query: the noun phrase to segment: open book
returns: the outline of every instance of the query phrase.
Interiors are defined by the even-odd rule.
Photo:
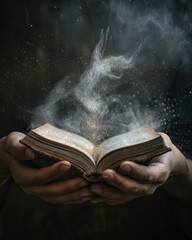
[[[121,162],[125,160],[136,161],[134,162],[142,163],[154,157],[164,153],[170,150],[165,144],[163,139],[160,134],[147,125],[144,125],[139,128],[126,133],[117,135],[106,140],[97,146],[85,138],[73,133],[58,128],[48,123],[30,131],[20,142],[24,144],[36,151],[49,157],[59,160],[66,160],[83,173],[83,176],[89,180],[97,179],[104,170],[109,168],[112,169],[118,168]]]

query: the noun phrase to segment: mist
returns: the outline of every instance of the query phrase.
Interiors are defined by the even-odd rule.
[[[173,119],[178,117],[175,112],[176,102],[171,102],[169,98],[168,91],[171,83],[170,72],[176,72],[179,65],[186,69],[186,71],[190,71],[188,66],[190,51],[189,53],[190,46],[185,29],[178,25],[172,14],[173,6],[171,3],[167,6],[158,7],[144,7],[136,1],[110,1],[108,23],[106,29],[100,29],[100,35],[92,55],[90,62],[81,75],[77,76],[72,73],[57,82],[46,98],[35,110],[31,120],[31,128],[36,127],[46,122],[49,122],[61,128],[78,134],[87,138],[96,144],[98,144],[105,139],[115,135],[129,131],[146,123],[158,130],[163,130]],[[81,25],[87,24],[86,19],[82,16],[78,16],[81,21]]]

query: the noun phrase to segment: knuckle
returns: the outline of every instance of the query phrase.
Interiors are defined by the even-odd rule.
[[[118,175],[115,179],[116,185],[117,186],[121,188],[123,188],[125,184],[125,183]]]
[[[162,171],[159,176],[156,182],[160,183],[161,184],[165,183],[167,178],[167,171]]]
[[[149,173],[147,177],[146,175],[147,181],[152,182],[156,182],[157,181],[157,177],[154,175],[150,174]]]
[[[147,187],[144,191],[144,195],[146,196],[150,196],[154,194],[156,188],[152,187]]]
[[[168,174],[166,169],[162,169],[161,172],[156,175],[151,175],[151,174],[147,176],[147,181],[150,183],[157,183],[161,184],[165,182],[167,180],[167,176]]]
[[[138,186],[136,186],[132,188],[132,192],[134,195],[141,196],[147,196],[152,194],[152,190],[151,186],[146,185],[148,186],[142,185],[142,187]]]
[[[132,192],[135,194],[139,194],[141,191],[140,187],[136,186],[132,187]]]

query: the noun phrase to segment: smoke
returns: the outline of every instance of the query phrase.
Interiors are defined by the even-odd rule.
[[[171,4],[161,5],[157,8],[142,7],[142,3],[141,6],[129,5],[125,5],[119,4],[119,1],[112,1],[111,10],[111,18],[113,22],[112,27],[113,35],[115,39],[114,43],[117,44],[117,48],[123,52],[127,51],[131,52],[138,48],[138,44],[142,44],[140,58],[136,60],[138,60],[138,64],[145,66],[153,65],[158,64],[177,64],[181,57],[183,61],[187,54],[184,55],[182,51],[183,51],[186,45],[188,44],[185,33],[185,25],[179,26],[176,22],[174,15],[175,11],[173,6]]]
[[[55,87],[49,94],[43,103],[36,109],[32,119],[31,128],[36,127],[45,122],[49,122],[59,127],[81,135],[89,139],[97,144],[103,140],[111,136],[128,131],[142,124],[146,123],[157,129],[161,126],[166,124],[174,114],[173,110],[174,106],[169,101],[166,94],[170,84],[169,72],[175,70],[178,63],[186,62],[187,55],[182,54],[185,48],[188,43],[184,32],[175,24],[171,14],[165,9],[146,9],[142,10],[135,5],[127,4],[122,4],[118,1],[111,1],[109,27],[105,33],[101,32],[100,38],[93,52],[91,60],[89,65],[81,76],[70,76],[66,77],[57,83]],[[107,54],[107,50],[111,53]]]
[[[35,113],[35,117],[32,122],[32,128],[45,122],[49,122],[59,127],[76,133],[86,137],[95,143],[98,143],[106,138],[122,132],[128,131],[144,123],[148,123],[152,126],[152,119],[154,122],[154,114],[148,110],[142,111],[137,100],[135,95],[130,92],[130,94],[119,94],[116,88],[122,87],[123,72],[131,71],[136,71],[134,65],[136,54],[129,57],[123,56],[104,56],[104,52],[108,37],[108,31],[105,35],[102,31],[100,40],[96,46],[92,56],[91,62],[89,66],[82,75],[79,80],[75,77],[70,76],[59,82],[46,98],[45,102],[36,109]]]
[[[114,57],[114,56],[105,57],[103,56],[105,45],[104,35],[102,32],[101,38],[96,47],[93,54],[90,66],[83,74],[80,79],[80,83],[76,86],[75,90],[75,94],[78,99],[94,118],[99,119],[102,114],[107,111],[108,113],[108,105],[106,101],[105,97],[107,90],[107,88],[102,89],[102,82],[104,82],[108,79],[113,80],[119,80],[122,76],[122,70],[127,69],[131,69],[133,66],[133,57],[127,58],[123,56],[118,56]]]

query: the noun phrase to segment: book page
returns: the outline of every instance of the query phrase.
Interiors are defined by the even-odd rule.
[[[107,154],[118,149],[120,149],[126,147],[135,145],[149,141],[157,137],[159,137],[159,134],[147,125],[144,125],[139,128],[126,133],[115,136],[108,139],[99,145],[99,154],[98,158],[100,159]]]
[[[31,131],[34,133],[41,136],[42,137],[53,142],[58,143],[62,145],[63,144],[69,147],[74,148],[85,154],[93,161],[93,156],[95,148],[93,144],[88,140],[84,138],[79,135],[72,133],[69,132],[62,129],[60,129],[48,123],[46,123],[40,127],[33,130]]]

